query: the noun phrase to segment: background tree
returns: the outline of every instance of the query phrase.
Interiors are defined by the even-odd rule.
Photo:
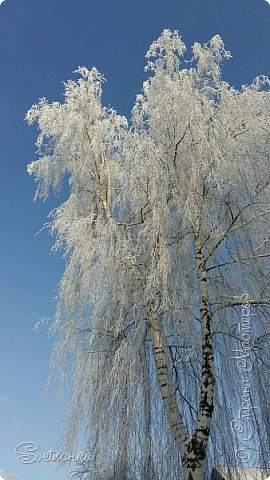
[[[27,113],[28,123],[38,122],[40,132],[37,142],[40,158],[29,165],[28,171],[35,176],[38,186],[36,197],[47,198],[50,189],[59,190],[62,181],[69,183],[69,198],[53,211],[49,229],[56,237],[55,249],[64,249],[66,269],[60,284],[57,311],[50,332],[60,335],[53,354],[53,361],[63,382],[73,361],[72,394],[64,448],[72,449],[81,423],[85,421],[88,428],[87,445],[94,457],[79,473],[83,479],[209,479],[213,464],[233,465],[239,439],[232,430],[231,421],[236,414],[230,403],[242,399],[243,388],[239,359],[231,359],[231,349],[243,350],[245,340],[250,363],[268,361],[269,354],[265,346],[269,308],[269,164],[270,102],[268,77],[257,77],[251,85],[238,90],[221,80],[220,63],[231,56],[218,35],[203,45],[195,42],[189,68],[182,68],[186,47],[178,33],[164,30],[159,39],[152,44],[147,54],[147,69],[151,73],[134,105],[131,123],[111,109],[101,105],[101,87],[103,78],[96,69],[79,68],[80,80],[65,83],[65,102],[49,104],[44,98]],[[269,396],[258,366],[241,372],[255,379],[249,401],[261,400],[259,410],[250,407],[250,419],[239,419],[248,428],[250,421],[260,423]],[[266,462],[262,452],[267,450],[269,425],[263,429],[256,447],[261,463]],[[238,330],[244,315],[250,330]],[[255,441],[250,440],[249,447],[255,449]]]

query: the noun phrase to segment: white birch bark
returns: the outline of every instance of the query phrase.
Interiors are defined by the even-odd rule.
[[[214,389],[215,380],[214,377],[214,367],[213,348],[211,330],[211,323],[212,317],[210,309],[207,288],[207,272],[204,257],[202,250],[202,241],[199,234],[195,238],[195,254],[199,280],[200,302],[200,313],[202,341],[202,367],[201,386],[199,410],[197,421],[196,429],[194,434],[186,449],[183,460],[184,468],[184,476],[185,480],[203,480],[204,476],[203,466],[206,455],[207,444],[209,439],[211,421],[213,413]]]
[[[159,326],[156,314],[151,311],[149,314],[149,325],[156,367],[157,379],[166,415],[168,420],[169,426],[178,449],[180,452],[183,459],[189,441],[184,423],[180,412],[177,405],[176,398],[171,382],[165,351],[165,347],[162,333]]]

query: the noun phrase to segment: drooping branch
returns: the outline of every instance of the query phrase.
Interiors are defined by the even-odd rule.
[[[228,261],[215,265],[211,266],[206,269],[207,271],[207,272],[211,270],[236,263],[240,263],[243,261],[255,259],[270,257],[270,253],[264,253],[266,254],[254,255],[248,256],[235,259]]]

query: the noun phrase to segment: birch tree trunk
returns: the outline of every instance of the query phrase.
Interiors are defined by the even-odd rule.
[[[209,439],[211,421],[213,412],[214,386],[213,347],[212,343],[211,324],[212,317],[209,305],[207,286],[207,272],[204,255],[202,249],[202,240],[199,232],[195,236],[195,253],[199,284],[200,306],[201,333],[202,337],[202,366],[201,385],[199,409],[195,433],[191,439],[188,437],[185,425],[177,404],[175,393],[172,386],[168,364],[165,352],[166,345],[159,324],[157,316],[152,310],[149,315],[149,324],[157,374],[157,378],[159,387],[170,429],[182,459],[183,471],[184,480],[204,480],[204,462],[206,455],[207,444]]]
[[[200,311],[202,342],[202,365],[201,388],[199,410],[195,434],[190,441],[184,454],[183,465],[184,463],[184,480],[203,480],[204,476],[203,468],[206,455],[207,444],[209,439],[211,421],[213,413],[214,385],[213,347],[212,343],[211,326],[212,315],[209,306],[207,287],[207,273],[204,256],[202,250],[202,241],[199,234],[195,238],[195,250],[197,270],[198,270],[200,298]]]
[[[157,317],[152,310],[149,315],[149,325],[155,361],[158,384],[169,425],[171,431],[177,447],[180,452],[182,458],[184,457],[186,449],[189,443],[189,441],[184,423],[180,412],[177,405],[176,398],[171,382],[167,360],[164,349],[164,342],[162,333],[158,321]]]

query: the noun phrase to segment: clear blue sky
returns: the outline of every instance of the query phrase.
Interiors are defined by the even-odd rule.
[[[63,89],[62,82],[72,77],[72,72],[79,66],[96,66],[107,78],[104,94],[105,103],[114,106],[119,112],[128,116],[135,96],[140,90],[144,78],[144,56],[150,43],[166,28],[179,29],[186,44],[190,45],[195,41],[206,42],[215,34],[220,33],[234,57],[224,66],[224,78],[235,85],[247,84],[258,74],[270,74],[270,7],[265,0],[125,0],[5,0],[0,7],[0,158],[1,162],[0,241],[0,321],[0,468],[19,474],[20,480],[60,480],[67,477],[61,472],[54,473],[54,464],[42,462],[34,465],[22,466],[13,450],[18,443],[32,441],[40,444],[40,452],[45,453],[51,447],[55,449],[63,429],[64,408],[68,398],[57,404],[52,393],[46,403],[42,396],[42,389],[47,377],[51,345],[46,336],[46,327],[38,333],[33,333],[33,326],[39,317],[52,315],[54,310],[53,298],[63,267],[61,259],[49,253],[52,243],[46,231],[34,236],[46,220],[46,215],[59,199],[33,204],[34,187],[32,179],[27,176],[26,165],[35,158],[35,128],[27,126],[24,121],[25,113],[38,98],[45,96],[51,101],[61,100]]]

